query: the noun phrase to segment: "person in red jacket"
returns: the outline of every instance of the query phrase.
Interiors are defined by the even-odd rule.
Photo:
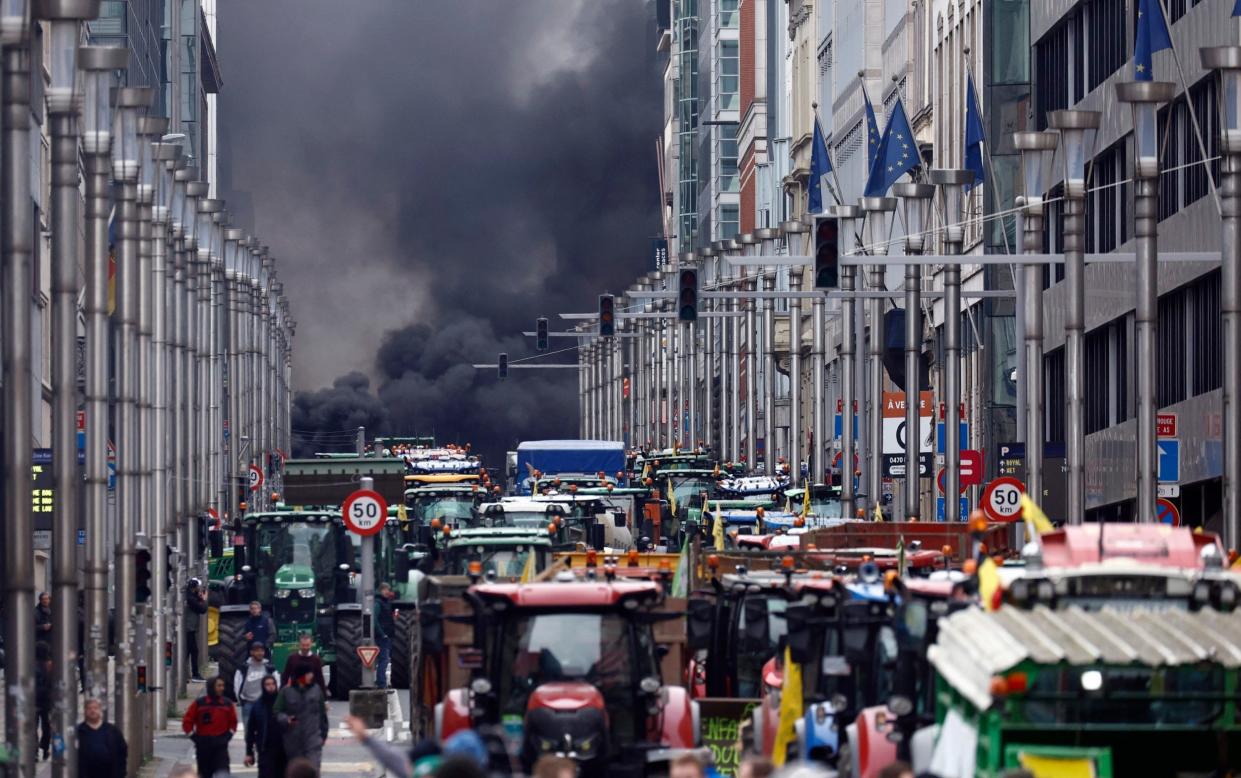
[[[187,709],[182,722],[183,731],[190,736],[195,745],[198,775],[204,778],[210,778],[218,773],[230,774],[228,746],[238,724],[235,706],[225,695],[225,680],[217,675],[207,681],[205,695],[196,699]]]

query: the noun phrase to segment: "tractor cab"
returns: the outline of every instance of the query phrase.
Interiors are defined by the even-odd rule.
[[[569,494],[537,495],[529,499],[535,503],[563,506],[573,541],[582,542],[595,549],[623,551],[636,546],[630,526],[630,517],[634,508],[634,499],[628,495],[613,495],[606,489],[600,494],[584,494],[582,490]]]
[[[657,626],[673,624],[682,614],[659,610],[664,601],[662,589],[654,582],[629,580],[579,581],[566,572],[564,581],[528,584],[481,583],[464,595],[473,613],[466,619],[472,626],[471,649],[462,652],[458,662],[472,670],[467,687],[451,689],[435,710],[435,737],[442,741],[461,729],[501,726],[509,754],[518,755],[526,773],[541,755],[561,755],[578,761],[582,776],[638,776],[663,772],[669,759],[699,744],[697,708],[683,688],[665,685],[661,676]]]
[[[817,525],[812,520],[844,519],[853,518],[846,515],[841,498],[841,487],[816,484],[812,486],[787,489],[783,491],[784,499],[783,508],[786,512],[806,514],[812,527]],[[807,504],[806,492],[808,488],[810,493],[808,503],[809,511],[805,511]]]
[[[568,522],[569,512],[563,504],[552,502],[539,502],[526,498],[506,498],[500,501],[480,504],[478,510],[482,520],[480,526],[486,528],[511,528],[546,533],[553,543],[562,544],[574,542],[574,535],[581,535],[580,531],[574,532]]]
[[[477,483],[452,484],[426,485],[405,489],[404,500],[408,519],[413,527],[429,526],[432,520],[439,519],[442,525],[457,527],[476,527],[479,522],[478,506],[486,495]]]
[[[466,576],[471,574],[471,563],[478,563],[478,571],[489,580],[515,582],[543,571],[551,562],[553,545],[547,533],[539,529],[505,528],[480,528],[461,530],[454,534],[442,549],[442,574],[449,576]]]
[[[576,489],[617,487],[623,480],[624,473],[618,473],[613,476],[601,472],[597,473],[559,473],[547,475],[540,474],[533,478],[531,485],[531,494],[567,493]]]

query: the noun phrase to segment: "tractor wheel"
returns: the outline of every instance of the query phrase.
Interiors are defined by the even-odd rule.
[[[362,683],[362,663],[355,649],[362,643],[362,622],[360,613],[349,612],[336,616],[335,645],[336,660],[332,666],[332,685],[333,696],[339,700],[348,700],[350,690],[361,688]]]
[[[410,689],[410,676],[411,633],[416,634],[418,613],[416,608],[401,608],[395,620],[395,635],[391,637],[389,684],[393,689]]]
[[[419,614],[415,614],[411,627],[410,644],[410,653],[408,661],[410,676],[410,732],[412,741],[416,743],[433,736],[433,723],[434,709],[437,699],[424,699],[428,694],[427,670],[424,661]]]
[[[226,694],[231,697],[233,693],[233,685],[232,680],[242,657],[246,656],[246,642],[244,629],[247,613],[226,613],[220,613],[218,624],[218,641],[212,652],[212,657],[218,664],[217,675],[225,679]]]

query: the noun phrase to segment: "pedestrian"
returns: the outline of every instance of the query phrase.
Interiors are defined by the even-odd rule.
[[[258,701],[250,707],[249,714],[245,719],[245,765],[249,767],[254,765],[257,750],[258,778],[283,778],[287,762],[283,744],[283,737],[274,709],[280,689],[278,678],[274,675],[266,675],[261,682],[261,695]]]
[[[202,682],[199,667],[199,652],[198,633],[202,615],[207,613],[208,608],[205,594],[202,590],[201,583],[198,578],[191,578],[187,585],[186,598],[185,628],[186,634],[186,651],[190,662],[191,682]],[[211,778],[208,774],[202,778]]]
[[[35,632],[35,642],[45,642],[49,647],[52,643],[52,637],[53,623],[51,607],[51,595],[46,592],[40,592],[34,614]]]
[[[395,593],[390,584],[386,583],[379,584],[375,601],[373,618],[375,627],[374,632],[376,644],[379,648],[378,661],[376,675],[376,684],[378,688],[387,688],[387,672],[390,660],[391,640],[396,632],[394,606]]]
[[[249,615],[243,627],[248,646],[254,642],[259,642],[265,647],[266,656],[271,657],[271,649],[274,644],[276,632],[271,616],[264,613],[260,602],[256,600],[249,604]]]
[[[315,676],[315,681],[326,693],[326,684],[324,679],[322,659],[314,652],[313,647],[314,643],[313,638],[309,633],[302,633],[299,637],[299,650],[288,657],[282,675],[285,685],[292,685],[300,675],[307,671],[313,672]]]
[[[737,778],[768,778],[774,773],[775,769],[774,764],[768,759],[764,757],[749,757],[744,759],[738,767]]]
[[[319,774],[318,768],[311,762],[308,759],[299,757],[291,760],[288,764],[285,774],[285,778],[318,778]]]
[[[705,778],[705,766],[699,757],[692,753],[686,753],[672,760],[669,771],[669,778]]]
[[[266,657],[266,647],[260,641],[255,641],[250,644],[250,655],[245,664],[235,671],[233,686],[234,696],[241,708],[241,721],[247,721],[252,707],[262,696],[264,679],[269,676],[274,676],[279,685],[279,674],[274,665]]]
[[[300,757],[308,759],[317,770],[321,762],[322,750],[328,731],[327,704],[323,689],[316,682],[313,670],[305,670],[295,680],[280,691],[274,708],[276,717],[283,729],[285,752],[290,760]]]
[[[908,764],[902,761],[897,761],[889,764],[882,768],[879,772],[877,778],[914,778],[914,773],[912,767]]]
[[[435,769],[433,774],[434,778],[486,778],[487,772],[473,759],[464,755],[458,754],[451,756],[445,756]]]
[[[89,698],[84,703],[84,720],[77,725],[78,778],[125,778],[127,766],[127,744],[119,729],[114,725],[104,720],[102,703],[99,699]]]
[[[547,755],[539,758],[535,763],[531,774],[533,778],[577,778],[577,767],[575,762],[568,758],[551,755]]]
[[[51,738],[51,728],[50,715],[52,706],[53,678],[53,669],[50,645],[40,641],[36,646],[35,691],[35,705],[39,732],[38,745],[42,760],[48,760]]]
[[[228,746],[238,724],[235,707],[225,694],[226,684],[223,677],[215,676],[207,681],[205,694],[191,703],[183,718],[182,725],[183,731],[190,736],[195,746],[198,774],[204,778],[212,778],[220,772],[230,773]]]

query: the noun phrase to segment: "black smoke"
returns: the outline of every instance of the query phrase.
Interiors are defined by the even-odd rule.
[[[658,231],[659,195],[655,141],[662,129],[661,83],[652,3],[641,0],[369,0],[344,4],[336,0],[231,0],[220,4],[222,196],[252,206],[255,230],[276,254],[297,321],[294,381],[299,388],[332,387],[299,395],[293,427],[330,436],[342,433],[343,403],[356,402],[359,417],[383,409],[373,422],[392,435],[433,432],[442,440],[470,441],[491,460],[521,438],[577,435],[576,371],[514,371],[506,383],[469,366],[507,351],[514,360],[533,354],[533,342],[517,334],[545,315],[561,330],[558,312],[592,310],[599,292],[621,290],[648,267],[650,237]],[[371,376],[373,388],[333,383],[333,377],[355,371]],[[555,339],[552,348],[566,348],[572,341]],[[549,359],[575,361],[569,352]]]

